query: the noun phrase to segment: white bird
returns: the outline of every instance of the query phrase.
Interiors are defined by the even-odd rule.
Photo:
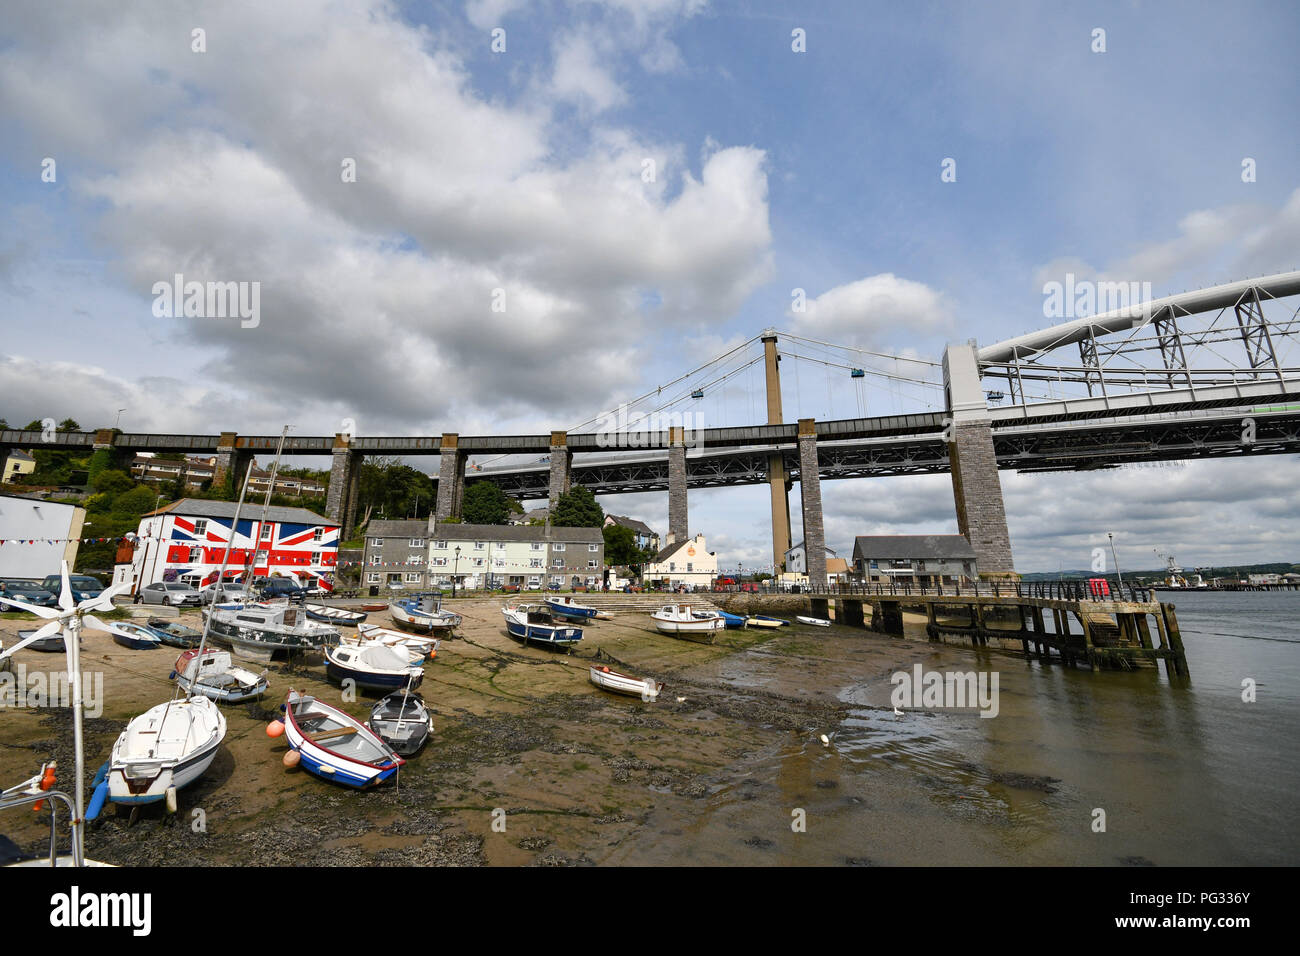
[[[676,702],[682,703],[681,702],[686,702],[686,697],[682,696],[680,696],[676,698]]]
[[[829,736],[823,733],[819,738],[825,747],[830,747],[831,742],[838,731],[832,732]]]

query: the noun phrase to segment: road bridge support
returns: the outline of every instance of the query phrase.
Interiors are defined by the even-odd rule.
[[[437,502],[435,516],[438,521],[451,517],[459,517],[463,495],[466,457],[459,449],[459,437],[457,433],[444,433],[441,438],[440,451],[440,466]]]
[[[947,346],[943,366],[948,415],[945,419],[945,431],[959,531],[967,538],[976,553],[978,570],[981,578],[1016,578],[992,433],[991,420],[981,382],[975,347],[969,344]]]
[[[248,468],[251,464],[253,457],[252,452],[237,447],[237,434],[233,432],[222,432],[219,438],[214,469],[213,486],[225,484],[237,496],[242,486]]]
[[[789,487],[785,473],[783,457],[779,452],[768,456],[768,479],[770,490],[773,550],[773,574],[781,572],[786,553],[792,545],[788,495]],[[767,414],[767,424],[772,425],[783,424],[782,400],[779,377],[779,365],[780,357],[777,350],[777,333],[769,329],[760,337],[764,347]]]
[[[340,525],[340,541],[348,540],[355,528],[359,491],[359,483],[362,455],[351,450],[349,434],[335,434],[331,471],[327,490],[326,515]]]
[[[685,541],[689,536],[687,477],[686,464],[686,451],[683,426],[669,426],[669,457],[668,470],[669,492],[669,528],[667,544]]]
[[[808,582],[811,587],[823,587],[827,586],[826,553],[815,421],[811,419],[799,419],[797,436],[800,465],[800,479],[804,548]]]
[[[561,496],[568,493],[571,487],[572,453],[567,446],[567,431],[552,431],[550,439],[549,507],[553,509]]]

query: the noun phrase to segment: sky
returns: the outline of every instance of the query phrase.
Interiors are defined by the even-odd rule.
[[[134,431],[330,434],[349,418],[366,435],[533,433],[574,426],[669,381],[771,327],[836,344],[937,361],[948,342],[990,343],[1044,326],[1043,283],[1065,275],[1149,281],[1155,296],[1300,267],[1296,44],[1300,7],[1279,3],[768,3],[731,0],[486,0],[419,2],[47,3],[10,4],[0,25],[0,414],[13,424],[50,416]],[[1113,531],[1121,566],[1157,567],[1166,553],[1188,566],[1300,559],[1300,471],[1294,456],[1082,474],[1001,474],[1018,570],[1080,569]],[[828,546],[849,557],[854,534],[957,531],[947,476],[823,482]],[[782,362],[786,420],[934,409],[936,390],[879,380],[855,383],[844,369],[799,360]],[[771,561],[765,486],[692,491],[690,521],[727,568]],[[259,283],[257,319],[161,314],[156,283],[183,281]],[[762,378],[754,367],[711,389],[691,410],[706,427],[762,421]],[[605,497],[604,507],[667,530],[667,494]]]

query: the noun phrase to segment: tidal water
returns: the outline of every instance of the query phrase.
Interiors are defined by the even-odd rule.
[[[914,640],[893,642],[849,628],[793,631],[727,663],[728,677],[739,692],[748,687],[803,693],[832,692],[852,709],[827,748],[812,733],[797,734],[730,767],[709,802],[658,852],[630,854],[628,861],[681,860],[685,842],[693,863],[801,864],[1280,865],[1300,863],[1300,830],[1296,810],[1300,776],[1300,592],[1163,594],[1176,607],[1192,677],[1171,683],[1162,672],[1094,672],[1025,660],[1022,655]],[[944,710],[893,712],[889,674],[919,664],[930,670],[998,672],[1000,713],[992,719]],[[797,667],[781,663],[783,643],[800,655]],[[1254,681],[1255,700],[1243,701],[1243,681]],[[800,810],[804,829],[790,825]]]

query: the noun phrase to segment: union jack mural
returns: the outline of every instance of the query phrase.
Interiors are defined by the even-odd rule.
[[[333,590],[340,527],[304,509],[270,509],[267,517],[242,518],[232,535],[233,504],[203,501],[186,511],[191,499],[182,499],[160,512],[142,518],[132,562],[137,588],[159,581],[184,580],[199,588],[216,582],[223,560],[227,565],[226,580],[242,577],[251,566],[251,576],[285,576],[302,585]],[[215,510],[228,510],[226,517],[212,514]],[[287,514],[298,520],[274,520]]]

